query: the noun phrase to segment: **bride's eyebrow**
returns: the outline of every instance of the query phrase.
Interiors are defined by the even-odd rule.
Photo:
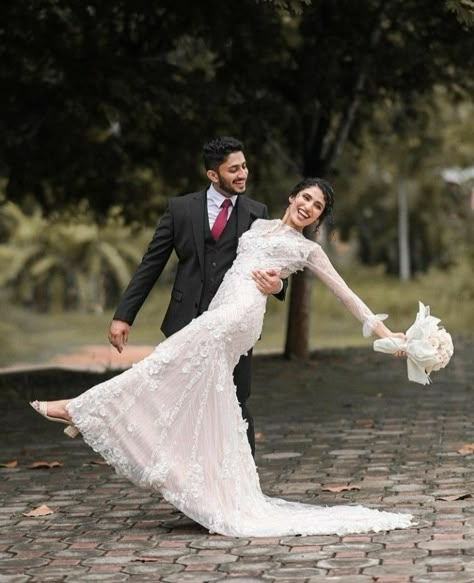
[[[324,203],[318,199],[316,199],[311,195],[309,193],[305,193],[313,200],[313,204],[316,205],[323,207],[325,206],[325,203]]]

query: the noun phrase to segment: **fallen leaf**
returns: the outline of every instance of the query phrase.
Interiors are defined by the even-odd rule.
[[[23,513],[23,516],[28,517],[37,517],[49,515],[54,513],[54,510],[53,510],[46,505],[42,505],[29,512],[25,513]]]
[[[333,484],[329,484],[327,485],[323,485],[321,489],[323,491],[336,492],[336,493],[345,491],[356,490],[360,490],[359,486],[347,484],[343,485]]]
[[[82,466],[98,466],[109,465],[106,461],[100,458],[98,459],[93,460],[83,463]]]
[[[462,455],[470,455],[468,454],[474,453],[474,444],[464,444],[461,448],[456,451]]]
[[[7,468],[16,468],[18,464],[17,460],[13,460],[8,462],[2,463],[0,463],[0,467]]]
[[[463,500],[468,498],[472,498],[472,494],[470,493],[466,493],[462,494],[452,495],[442,496],[436,497],[437,500],[446,501],[452,501]]]
[[[370,428],[374,427],[374,422],[370,420],[361,420],[358,422],[356,422],[356,426],[358,427],[365,428]]]
[[[32,463],[29,467],[31,469],[47,469],[64,466],[63,465],[63,463],[56,461],[49,462],[47,461],[37,461]]]

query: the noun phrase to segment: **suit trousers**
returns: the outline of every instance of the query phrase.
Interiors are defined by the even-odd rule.
[[[252,350],[250,350],[247,354],[242,356],[234,370],[233,376],[236,387],[236,392],[238,401],[242,410],[242,416],[248,422],[247,435],[253,457],[255,454],[255,440],[254,421],[247,405],[247,401],[250,396],[251,382],[251,372]]]

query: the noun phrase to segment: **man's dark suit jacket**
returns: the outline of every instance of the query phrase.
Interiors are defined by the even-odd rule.
[[[197,316],[203,287],[204,269],[204,250],[205,244],[204,221],[207,216],[206,199],[206,190],[170,199],[167,211],[163,215],[143,259],[121,299],[113,318],[132,324],[138,312],[164,268],[173,250],[175,250],[178,258],[177,271],[171,294],[171,299],[161,327],[165,336],[169,336],[181,329]],[[260,218],[269,219],[267,206],[240,194],[234,211],[237,213],[237,237],[249,229],[254,220]],[[286,285],[276,297],[284,299]],[[235,259],[235,254],[229,260]]]

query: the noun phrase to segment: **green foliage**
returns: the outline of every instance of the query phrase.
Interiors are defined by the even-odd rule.
[[[459,21],[463,24],[470,27],[474,27],[474,0],[447,0],[446,3],[448,9],[455,13]]]
[[[388,313],[390,317],[387,323],[393,330],[405,330],[414,320],[419,300],[431,306],[434,314],[442,319],[442,323],[455,336],[472,336],[474,328],[474,313],[472,309],[471,263],[461,260],[459,265],[448,271],[434,269],[410,282],[402,283],[396,278],[385,276],[382,268],[344,267],[337,265],[347,282],[373,310]],[[17,362],[45,362],[56,354],[74,350],[85,344],[104,344],[112,312],[97,313],[71,312],[45,314],[31,311],[3,301],[5,316],[0,322],[0,365],[8,365]],[[339,347],[362,345],[370,349],[371,339],[363,338],[359,324],[324,285],[316,281],[313,287],[311,341],[311,348]],[[159,329],[169,298],[169,286],[157,286],[140,312],[131,332],[130,341],[132,345],[155,345],[164,338]],[[281,351],[284,341],[284,326],[286,306],[280,302],[269,299],[262,337],[256,347],[256,352],[271,350]],[[465,285],[469,288],[469,295],[458,295]]]
[[[184,9],[175,2],[136,2],[121,0],[112,5],[94,0],[85,4],[63,4],[52,0],[24,1],[16,3],[3,3],[0,9],[0,55],[3,64],[0,79],[4,91],[0,95],[0,127],[3,138],[0,147],[0,157],[8,177],[8,197],[19,202],[31,193],[47,214],[84,198],[101,215],[114,205],[121,204],[130,217],[148,218],[150,205],[159,211],[163,206],[163,196],[185,190],[203,179],[199,155],[203,140],[226,127],[229,133],[239,133],[239,123],[226,107],[244,103],[238,87],[251,81],[246,71],[254,56],[255,42],[262,43],[259,51],[264,60],[276,45],[265,47],[264,42],[275,34],[283,3],[276,6],[245,0],[237,4],[191,3]],[[301,3],[292,0],[286,8],[293,9]]]
[[[255,188],[267,202],[280,195],[287,184],[303,174],[327,174],[335,167],[346,140],[355,141],[379,104],[388,97],[399,97],[407,112],[412,97],[429,92],[435,83],[472,88],[474,50],[472,37],[442,3],[429,0],[371,0],[360,4],[349,0],[243,0],[237,3],[216,3],[212,0],[182,6],[167,0],[161,2],[121,0],[114,2],[60,3],[55,0],[4,2],[0,8],[0,80],[3,89],[0,95],[0,167],[8,178],[8,198],[19,202],[32,195],[47,214],[85,198],[100,216],[119,203],[131,219],[156,218],[168,196],[204,185],[200,156],[202,141],[218,133],[236,134],[246,141]],[[471,0],[462,0],[448,5],[468,6]]]
[[[474,145],[471,138],[474,132],[474,106],[466,99],[452,104],[443,88],[436,88],[430,99],[420,98],[411,105],[411,116],[407,118],[400,103],[388,100],[376,110],[371,124],[363,131],[358,145],[349,148],[341,160],[346,171],[335,180],[338,192],[336,216],[342,239],[347,241],[352,235],[359,243],[359,257],[364,263],[373,265],[384,264],[389,273],[398,274],[397,191],[401,184],[408,194],[409,206],[410,240],[412,265],[415,272],[422,272],[431,266],[446,267],[455,263],[462,249],[472,244],[472,211],[470,207],[470,192],[474,183],[461,185],[447,184],[442,178],[442,171],[450,167],[470,167],[474,158]]]
[[[7,180],[7,198],[23,206],[31,199],[39,203],[46,217],[85,200],[98,217],[106,217],[109,210],[119,204],[129,220],[155,221],[169,195],[193,190],[205,184],[200,157],[201,143],[215,134],[237,135],[245,141],[256,196],[278,207],[288,187],[304,174],[332,177],[355,165],[342,163],[341,155],[349,142],[353,146],[368,140],[381,145],[380,136],[367,137],[366,131],[386,103],[397,104],[397,120],[412,119],[414,102],[431,96],[435,86],[448,88],[451,101],[474,93],[474,37],[465,24],[473,0],[438,2],[430,0],[290,0],[222,2],[207,0],[182,5],[171,0],[61,3],[56,0],[24,0],[0,4],[0,134],[0,171]],[[125,277],[124,252],[114,253],[88,230],[85,222],[83,237],[96,247],[94,255],[76,251],[88,245],[76,241],[68,229],[60,233],[68,242],[59,250],[54,224],[39,236],[42,250],[39,259],[25,243],[15,258],[19,294],[43,305],[51,305],[50,297],[63,298],[71,268],[63,250],[68,246],[76,262],[90,256],[85,273],[98,273],[97,256],[119,283]],[[427,219],[424,204],[411,211],[419,219],[424,241],[432,241],[443,222],[434,212]],[[91,304],[85,299],[88,279],[74,276],[75,297],[56,301],[54,305]],[[31,275],[37,289],[45,290],[44,275],[54,273],[51,286],[40,299],[21,275],[21,266],[29,267],[41,260]],[[374,188],[358,193],[372,206],[374,197],[384,197],[385,181],[374,177],[366,183]],[[412,147],[417,163],[403,167],[403,178],[410,182],[427,143],[423,141],[422,148]],[[429,179],[419,187],[412,181],[409,192],[436,192]],[[394,220],[388,203],[387,219],[379,227],[382,238]],[[94,301],[108,284],[95,284]],[[398,121],[387,126],[397,132]],[[346,223],[356,215],[346,215]]]
[[[117,301],[119,292],[125,288],[134,269],[141,259],[146,242],[150,236],[150,232],[132,225],[126,225],[118,209],[111,209],[105,221],[100,224],[95,223],[88,209],[78,210],[75,214],[61,213],[46,219],[37,211],[29,216],[12,203],[6,203],[0,210],[0,223],[5,225],[3,231],[9,233],[6,241],[0,244],[0,286],[7,287],[15,301],[41,310],[58,311],[73,308],[83,310],[102,311]]]

